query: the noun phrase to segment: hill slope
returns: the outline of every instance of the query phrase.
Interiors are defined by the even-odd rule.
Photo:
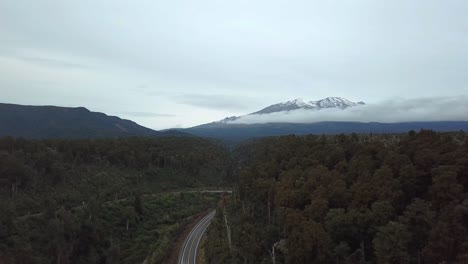
[[[0,136],[11,136],[29,138],[84,138],[107,137],[146,136],[159,136],[172,135],[173,132],[158,132],[139,125],[135,122],[97,112],[92,112],[83,107],[71,108],[67,107],[47,106],[29,106],[10,104],[0,104]]]

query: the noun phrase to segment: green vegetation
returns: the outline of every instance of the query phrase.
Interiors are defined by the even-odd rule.
[[[164,263],[175,248],[175,239],[192,216],[218,205],[218,209],[204,246],[204,259],[209,263],[367,263],[468,263],[468,136],[464,133],[439,133],[424,131],[402,135],[285,136],[262,139],[241,145],[233,152],[211,141],[190,137],[62,140],[30,140],[7,138],[0,139],[0,263]],[[224,196],[190,191],[224,186],[235,186],[233,196]]]
[[[78,140],[30,140],[7,138],[0,139],[0,263],[141,263],[146,259],[148,263],[161,263],[173,249],[173,243],[185,221],[191,216],[213,207],[219,199],[219,195],[180,191],[225,186],[231,181],[228,169],[231,163],[228,152],[222,147],[207,140],[181,137],[177,138],[141,138]]]
[[[219,204],[216,217],[209,229],[205,247],[207,263],[441,263],[468,263],[468,138],[464,132],[450,134],[422,131],[418,133],[411,132],[407,135],[291,136],[267,138],[239,148],[240,162],[239,183],[232,197]]]

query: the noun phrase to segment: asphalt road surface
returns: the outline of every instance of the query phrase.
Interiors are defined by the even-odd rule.
[[[206,230],[215,214],[215,210],[213,210],[204,217],[196,224],[187,237],[182,248],[179,258],[179,264],[197,264],[197,257],[199,245],[202,238]]]

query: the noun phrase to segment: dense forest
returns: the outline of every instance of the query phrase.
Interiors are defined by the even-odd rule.
[[[424,130],[401,135],[388,135],[285,136],[260,139],[242,144],[232,151],[213,141],[192,137],[152,138],[29,140],[6,137],[0,140],[0,264],[21,263],[166,263],[169,256],[177,247],[175,240],[193,216],[217,206],[217,213],[209,230],[203,247],[205,262],[213,263],[468,263],[468,136],[464,133],[438,133]],[[206,194],[192,191],[235,185],[233,194],[222,198],[217,194]]]
[[[233,195],[219,203],[216,217],[208,230],[208,237],[204,246],[206,263],[435,263],[468,263],[468,136],[464,133],[438,133],[424,130],[418,133],[412,131],[404,135],[382,135],[286,136],[263,139],[239,147],[240,179]]]
[[[226,186],[232,181],[230,171],[231,163],[229,151],[212,141],[190,137],[58,140],[29,140],[7,137],[0,139],[0,264],[9,263],[143,263],[160,263],[173,251],[172,244],[181,227],[189,217],[215,206],[219,195],[183,191]]]

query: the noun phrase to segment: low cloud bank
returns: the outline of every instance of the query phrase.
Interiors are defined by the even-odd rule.
[[[446,97],[411,99],[393,99],[374,104],[369,104],[341,110],[337,109],[325,109],[317,111],[305,110],[298,110],[265,114],[247,115],[229,123],[240,123],[244,124],[265,123],[281,122],[296,123],[310,123],[326,121],[351,122],[370,122],[393,123],[403,122],[430,121],[468,121],[468,96],[458,96],[456,97]]]

